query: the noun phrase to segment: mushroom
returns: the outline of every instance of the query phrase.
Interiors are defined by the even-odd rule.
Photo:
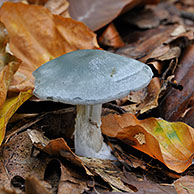
[[[103,141],[103,137],[101,133],[101,116],[102,104],[106,102],[121,98],[129,94],[130,91],[134,91],[146,87],[149,83],[153,75],[151,69],[146,65],[136,60],[115,54],[102,50],[89,49],[87,50],[80,50],[71,52],[63,55],[42,65],[33,74],[35,78],[35,84],[34,95],[41,99],[77,105],[77,111],[75,129],[75,153],[80,156],[100,158],[103,159],[113,159],[110,148]]]

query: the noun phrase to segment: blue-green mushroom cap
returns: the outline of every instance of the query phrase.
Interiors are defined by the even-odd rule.
[[[128,95],[130,91],[135,91],[146,87],[152,79],[153,74],[151,70],[147,65],[136,60],[115,54],[102,50],[96,50],[88,49],[86,50],[81,50],[75,51],[65,54],[46,63],[33,72],[33,76],[35,77],[35,84],[34,95],[41,99],[77,105],[86,105],[99,104],[114,100]]]

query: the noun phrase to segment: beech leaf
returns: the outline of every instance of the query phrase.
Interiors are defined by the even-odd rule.
[[[184,172],[192,163],[193,156],[194,152],[194,129],[184,123],[180,122],[168,122],[162,119],[150,118],[143,120],[138,120],[133,114],[127,113],[122,115],[110,114],[102,118],[102,132],[108,136],[117,138],[139,150],[149,155],[154,158],[159,160],[163,163],[170,169],[175,171],[179,173]]]

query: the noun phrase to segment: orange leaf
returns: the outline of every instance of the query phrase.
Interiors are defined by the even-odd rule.
[[[52,59],[68,52],[80,49],[88,49],[99,48],[96,39],[96,35],[86,26],[82,23],[74,20],[70,18],[64,18],[61,16],[56,15],[52,15],[49,10],[44,7],[35,5],[29,5],[21,3],[16,3],[6,2],[0,9],[0,19],[5,26],[7,30],[10,37],[10,48],[15,56],[23,61],[18,70],[11,85],[10,90],[16,92],[31,89],[34,87],[33,82],[33,78],[31,74],[34,70],[44,63]]]
[[[143,120],[139,120],[132,114],[127,113],[122,115],[110,114],[102,118],[102,131],[105,135],[117,138],[139,150],[159,160],[165,164],[170,169],[180,173],[186,170],[192,163],[193,156],[194,152],[194,129],[187,125],[183,123],[179,122],[168,122],[162,119],[150,118]]]

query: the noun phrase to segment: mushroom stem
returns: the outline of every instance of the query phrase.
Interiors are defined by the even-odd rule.
[[[103,137],[101,133],[101,127],[100,129],[101,123],[101,118],[102,104],[99,104],[95,105],[77,105],[77,112],[75,128],[75,153],[81,156],[92,157],[104,159],[113,159],[110,148],[103,142]]]

